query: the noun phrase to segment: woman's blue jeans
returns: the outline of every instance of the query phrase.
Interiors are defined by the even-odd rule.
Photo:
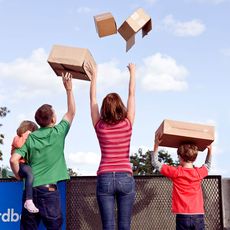
[[[115,230],[115,200],[117,204],[117,208],[118,228],[120,230],[129,230],[131,223],[132,210],[135,198],[135,181],[133,177],[130,173],[120,172],[113,172],[109,173],[105,173],[97,176],[97,199],[100,211],[103,228],[103,230]]]
[[[201,214],[199,215],[189,215],[177,214],[176,217],[176,230],[204,230],[205,228],[204,217],[205,216]]]

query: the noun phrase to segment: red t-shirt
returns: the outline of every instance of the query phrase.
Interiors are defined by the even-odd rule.
[[[171,179],[173,183],[172,200],[172,212],[176,214],[204,214],[203,196],[202,189],[201,185],[202,179],[208,175],[208,170],[206,166],[190,168],[186,168],[181,166],[175,167],[164,164],[163,165],[161,170],[161,174]]]
[[[129,120],[127,118],[117,124],[113,125],[107,124],[101,120],[95,125],[95,130],[99,141],[101,152],[101,159],[99,167],[97,173],[97,175],[104,173],[111,172],[128,172],[132,174],[132,169],[130,163],[129,157],[130,143],[132,132],[132,126]]]
[[[24,133],[23,133],[21,137],[17,135],[17,136],[14,137],[13,141],[11,146],[12,146],[11,150],[11,154],[12,156],[13,152],[16,148],[21,148],[24,144],[26,141],[26,140],[31,132],[31,131],[28,130]],[[18,161],[21,163],[26,163],[26,161],[23,157]]]

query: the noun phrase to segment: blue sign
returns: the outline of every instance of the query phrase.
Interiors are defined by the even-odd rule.
[[[22,206],[23,182],[15,182],[1,181],[0,184],[0,229],[15,230],[21,229],[20,228],[20,222]],[[66,230],[66,217],[65,219],[66,213],[66,189],[65,182],[62,182],[58,185],[61,196],[61,200],[62,210],[64,221],[62,230]],[[40,226],[39,225],[39,230],[43,230],[47,229],[43,226],[42,222]]]

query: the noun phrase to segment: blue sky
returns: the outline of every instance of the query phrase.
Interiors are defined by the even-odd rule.
[[[0,164],[9,165],[10,149],[11,142],[21,121],[25,119],[33,119],[34,113],[39,106],[45,103],[53,104],[60,120],[66,110],[66,98],[61,79],[55,75],[47,62],[48,55],[53,45],[58,44],[86,48],[90,50],[98,65],[98,99],[99,105],[106,94],[113,91],[119,93],[124,101],[127,101],[128,71],[126,67],[129,62],[135,62],[137,70],[136,105],[136,115],[131,144],[131,154],[137,152],[138,148],[152,149],[155,131],[164,119],[170,119],[198,123],[214,125],[216,132],[216,138],[214,143],[213,166],[211,173],[230,177],[229,161],[230,157],[229,149],[230,109],[227,103],[229,97],[230,55],[230,0],[182,0],[178,1],[164,0],[141,0],[108,1],[97,0],[93,1],[85,0],[76,1],[52,0],[47,1],[11,0],[0,0],[0,105],[8,107],[11,112],[0,121],[3,125],[0,131],[5,134],[5,140],[2,148],[4,160]],[[100,159],[100,150],[91,121],[89,109],[89,82],[74,80],[74,90],[77,108],[77,113],[66,141],[65,153],[68,166],[76,171],[81,175],[95,175]],[[118,27],[140,6],[151,16],[153,23],[153,29],[147,36],[142,39],[141,32],[137,33],[135,45],[126,53],[125,48],[125,41],[120,34],[99,38],[96,32],[93,16],[110,11],[115,19]],[[201,165],[206,155],[206,151],[199,153],[196,165]],[[166,149],[176,159],[175,148]]]

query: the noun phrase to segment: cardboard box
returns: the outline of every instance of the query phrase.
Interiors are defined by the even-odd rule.
[[[214,126],[205,125],[192,123],[178,121],[170,120],[165,119],[157,130],[156,129],[155,135],[159,134],[163,136],[161,136],[162,142],[159,144],[162,146],[169,147],[178,148],[181,143],[188,141],[194,142],[198,147],[199,151],[201,151],[205,150],[207,146],[211,144],[214,140]]]
[[[96,62],[95,62],[93,57],[88,49],[84,48],[79,48],[66,46],[58,45],[54,45],[47,60],[50,65],[56,74],[57,76],[61,76],[62,72],[70,72],[73,76],[73,78],[77,79],[86,80],[90,81],[92,77],[85,67],[86,62],[91,63],[92,66],[96,66]]]
[[[152,21],[150,16],[141,8],[140,8],[134,12],[119,28],[118,31],[121,35],[126,41],[126,52],[134,45],[135,41],[135,35],[138,31],[142,29],[142,37],[143,37],[148,34],[148,32],[152,30]]]
[[[98,32],[99,37],[110,36],[108,35],[116,34],[117,32],[117,28],[115,20],[112,14],[108,12],[109,13],[105,13],[98,15],[94,16],[94,20],[96,28],[97,34]]]

